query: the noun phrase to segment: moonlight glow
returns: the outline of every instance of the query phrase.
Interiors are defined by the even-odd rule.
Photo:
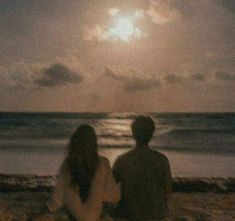
[[[109,13],[113,18],[112,27],[108,28],[104,35],[103,39],[110,40],[119,40],[127,42],[133,39],[141,38],[141,37],[145,36],[136,25],[136,20],[141,18],[141,13],[137,11],[134,14],[126,16],[122,16],[120,13],[119,9],[115,8],[110,8]]]
[[[110,29],[110,31],[111,35],[119,39],[124,41],[128,41],[133,37],[135,33],[135,29],[134,25],[131,21],[130,19],[126,18],[122,18],[118,20],[117,21],[114,27]]]
[[[84,39],[88,41],[94,40],[103,41],[119,41],[128,42],[132,40],[139,39],[149,36],[137,27],[141,24],[137,22],[139,21],[143,21],[144,17],[144,15],[142,11],[138,10],[134,11],[130,14],[125,14],[125,15],[117,8],[110,8],[108,11],[109,15],[111,16],[111,20],[107,21],[106,24],[97,24],[94,28],[90,28],[88,27],[84,28]]]

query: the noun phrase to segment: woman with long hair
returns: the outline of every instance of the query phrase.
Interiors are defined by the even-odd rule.
[[[73,220],[81,221],[95,221],[102,220],[102,212],[104,203],[109,202],[118,202],[120,198],[120,190],[119,186],[115,181],[113,177],[109,161],[105,158],[98,155],[97,137],[93,128],[90,125],[84,124],[79,126],[72,137],[68,146],[68,153],[66,158],[61,167],[55,188],[51,199],[47,205],[49,211],[53,212],[65,206]]]

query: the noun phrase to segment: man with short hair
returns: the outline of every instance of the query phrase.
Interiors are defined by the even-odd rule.
[[[131,126],[132,132],[136,145],[134,149],[118,157],[114,165],[113,170],[114,176],[117,181],[121,183],[122,197],[117,209],[117,215],[118,217],[127,219],[131,221],[158,221],[163,220],[166,215],[167,209],[167,204],[171,191],[171,173],[168,159],[165,155],[155,150],[153,150],[149,147],[149,143],[153,135],[155,128],[154,122],[150,116],[138,116],[133,122]]]

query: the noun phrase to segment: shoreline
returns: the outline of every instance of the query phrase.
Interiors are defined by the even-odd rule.
[[[213,178],[195,177],[174,177],[172,182],[172,186],[173,192],[180,192],[184,193],[197,192],[207,192],[222,193],[226,193],[235,192],[235,177],[224,178],[218,177]],[[34,175],[16,175],[0,174],[0,192],[11,192],[26,191],[38,192],[42,191],[51,192],[56,182],[56,176],[46,175],[42,176]]]

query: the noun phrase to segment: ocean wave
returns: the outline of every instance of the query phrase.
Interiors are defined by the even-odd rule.
[[[60,142],[62,140],[68,142],[78,125],[85,123],[91,124],[95,129],[101,146],[106,147],[130,147],[134,145],[130,126],[133,119],[137,114],[133,113],[69,113],[0,113],[0,148],[8,147],[17,148],[32,147],[33,149],[40,148],[46,149],[47,148],[52,149],[56,145],[52,140]],[[152,142],[154,148],[166,147],[172,149],[192,150],[190,149],[207,150],[213,149],[224,151],[235,149],[235,114],[221,114],[217,113],[213,114],[187,114],[165,113],[152,113],[156,126],[156,130]]]
[[[159,134],[173,136],[181,135],[185,135],[187,136],[192,135],[196,135],[201,134],[205,136],[207,136],[209,134],[217,135],[220,134],[224,134],[235,135],[235,127],[234,129],[222,128],[208,128],[204,129],[192,128],[184,128],[178,129],[180,128],[176,128],[172,129],[167,129]]]

